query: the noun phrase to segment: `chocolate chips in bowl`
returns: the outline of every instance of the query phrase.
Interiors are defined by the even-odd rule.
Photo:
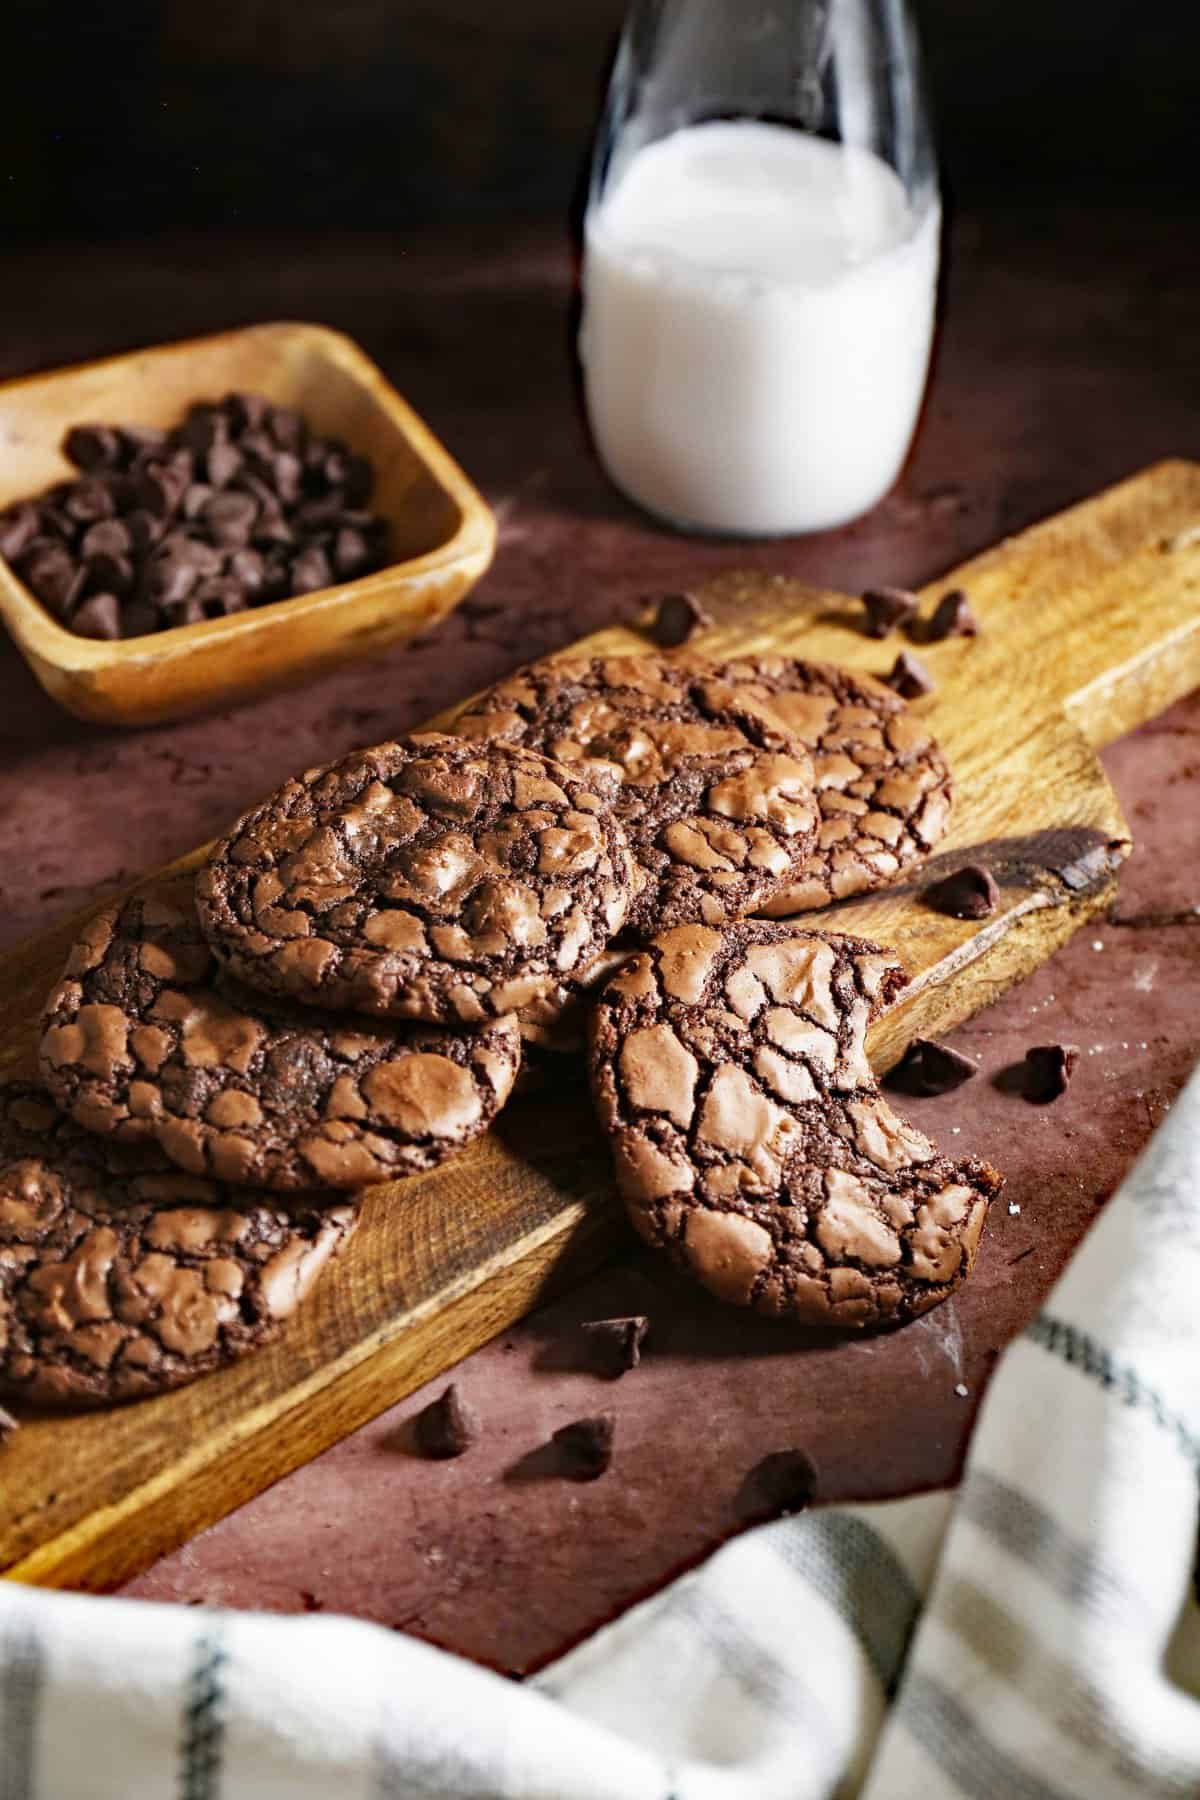
[[[67,430],[61,447],[79,474],[0,513],[0,553],[31,592],[63,626],[80,636],[109,640],[144,636],[322,589],[381,569],[388,561],[388,521],[368,508],[375,476],[371,462],[337,437],[317,434],[301,412],[255,393],[233,392],[216,402],[197,401],[170,431],[109,424],[80,423]]]

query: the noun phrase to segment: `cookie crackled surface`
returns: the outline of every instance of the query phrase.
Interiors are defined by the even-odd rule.
[[[0,1086],[0,1393],[35,1406],[86,1408],[146,1396],[183,1385],[253,1351],[275,1337],[354,1230],[358,1207],[324,1192],[284,1199],[196,1178],[175,1168],[153,1147],[124,1145],[88,1133],[56,1112],[45,1091],[31,1083]]]
[[[891,689],[865,675],[830,664],[774,655],[721,663],[718,679],[728,684],[730,700],[793,734],[812,758],[820,821],[816,842],[807,864],[756,909],[769,916],[788,916],[894,883],[924,860],[945,834],[953,802],[953,784],[947,760],[926,722]]]
[[[713,925],[755,910],[801,872],[816,840],[818,822],[810,758],[788,730],[758,707],[743,704],[732,683],[715,683],[716,666],[694,658],[627,656],[536,663],[477,698],[454,722],[455,732],[481,741],[518,743],[542,751],[588,778],[610,782],[613,809],[626,830],[643,878],[626,923],[640,935],[694,919]]]
[[[972,1269],[990,1200],[1003,1184],[997,1172],[978,1158],[951,1161],[883,1101],[864,1051],[867,1024],[905,984],[894,958],[866,941],[754,920],[718,930],[693,925],[659,933],[609,981],[592,1010],[590,1064],[596,1110],[611,1139],[620,1189],[636,1229],[722,1299],[813,1325],[853,1330],[902,1323],[946,1299]]]
[[[70,952],[64,975],[46,1001],[40,1044],[42,1078],[60,1106],[85,1128],[129,1142],[152,1142],[191,1173],[287,1191],[327,1185],[350,1188],[428,1169],[485,1131],[509,1096],[522,1054],[518,1027],[512,1015],[458,1029],[328,1014],[258,993],[222,973],[199,927],[189,895],[137,895],[91,920]]]
[[[225,968],[253,987],[319,1006],[442,1023],[476,1023],[517,1011],[595,960],[625,920],[635,880],[626,838],[594,783],[527,749],[420,733],[357,753],[289,782],[235,825],[197,877],[196,897],[201,926]]]

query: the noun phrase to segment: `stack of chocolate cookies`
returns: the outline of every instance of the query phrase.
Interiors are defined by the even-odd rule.
[[[270,1338],[353,1231],[363,1187],[433,1167],[485,1131],[512,1093],[522,1062],[588,1048],[596,1112],[611,1138],[618,1182],[636,1228],[723,1298],[807,1322],[849,1328],[900,1323],[939,1302],[969,1274],[998,1174],[974,1158],[951,1163],[883,1102],[864,1054],[865,1029],[905,981],[895,959],[872,944],[775,918],[888,883],[925,856],[945,828],[952,786],[940,749],[894,693],[839,669],[778,659],[714,664],[689,655],[536,664],[469,705],[446,733],[417,733],[301,775],[243,817],[215,847],[192,887],[136,895],[88,924],[47,1002],[39,1050],[44,1085],[0,1089],[0,1390],[35,1403],[96,1404],[152,1392],[220,1366]]]

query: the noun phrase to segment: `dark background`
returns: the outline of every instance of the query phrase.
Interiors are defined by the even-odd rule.
[[[9,0],[1,7],[0,220],[6,241],[113,240],[181,229],[265,233],[303,229],[406,230],[446,220],[525,219],[566,210],[577,180],[622,8],[621,0],[128,0]],[[1134,189],[1177,198],[1197,190],[1200,5],[1184,0],[919,0],[947,185],[961,203],[1032,195],[1108,202]]]

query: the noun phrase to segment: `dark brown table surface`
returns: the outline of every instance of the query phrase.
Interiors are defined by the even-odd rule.
[[[501,521],[497,562],[478,590],[435,635],[307,689],[225,716],[129,735],[73,722],[40,693],[12,647],[0,643],[0,941],[10,944],[116,883],[192,846],[291,771],[406,728],[475,686],[618,615],[647,593],[735,567],[766,566],[855,593],[870,582],[920,583],[998,538],[1165,455],[1200,455],[1200,253],[1191,216],[1076,209],[969,215],[953,227],[942,340],[917,448],[898,487],[867,519],[837,533],[763,546],[686,540],[656,528],[613,494],[594,463],[576,410],[569,352],[570,250],[563,233],[269,243],[229,240],[5,256],[0,374],[15,374],[154,341],[269,317],[313,317],[347,329],[375,356],[481,485]],[[415,1395],[152,1569],[126,1591],[148,1597],[289,1610],[340,1609],[381,1621],[513,1670],[526,1671],[736,1530],[749,1513],[745,1475],[765,1453],[803,1444],[820,1467],[820,1499],[892,1494],[953,1479],[987,1375],[1176,1094],[1200,1046],[1200,706],[1195,696],[1105,754],[1137,839],[1115,920],[1084,932],[1038,974],[954,1035],[984,1070],[966,1089],[907,1109],[948,1146],[985,1153],[1009,1176],[974,1283],[955,1301],[891,1340],[797,1353],[786,1331],[718,1307],[631,1248],[591,1281],[464,1362],[456,1376],[487,1422],[483,1442],[462,1462],[437,1466],[414,1457],[405,1423],[427,1396]],[[618,1414],[615,1468],[600,1482],[580,1486],[540,1471],[534,1452],[561,1422],[606,1407]],[[612,1385],[589,1373],[576,1329],[581,1319],[636,1309],[654,1322],[643,1367]],[[1080,1071],[1065,1100],[1033,1108],[993,1080],[1034,1041],[1079,1043]]]

